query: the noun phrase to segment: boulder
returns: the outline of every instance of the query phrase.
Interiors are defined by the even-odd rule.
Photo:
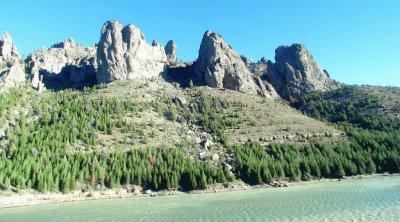
[[[177,58],[176,54],[177,48],[177,47],[176,43],[172,40],[168,41],[168,42],[165,47],[165,51],[167,56],[167,59],[169,63],[174,62],[176,62]]]
[[[204,139],[206,140],[201,141],[200,146],[201,144],[201,147],[205,149],[209,149],[213,144],[214,143],[210,140],[208,139]]]
[[[205,159],[206,155],[206,153],[205,152],[201,152],[199,153],[199,157],[201,160]]]
[[[194,72],[196,77],[210,87],[219,88],[224,88],[239,91],[250,94],[257,94],[264,95],[265,92],[257,85],[254,79],[254,75],[250,71],[238,53],[225,42],[219,34],[208,31],[204,34],[199,51],[199,56],[194,66]]]
[[[229,164],[225,162],[224,164],[225,170],[226,168],[229,172],[230,171],[232,170],[232,166]]]
[[[219,161],[220,157],[219,154],[215,153],[214,153],[211,158],[211,159],[215,162]]]
[[[310,52],[306,49],[304,45],[298,44],[294,44],[290,46],[280,46],[275,51],[275,59],[276,63],[274,64],[268,60],[267,67],[267,71],[262,78],[270,82],[282,97],[289,100],[296,99],[305,94],[312,91],[323,91],[340,88],[340,84],[330,78],[314,59]]]
[[[21,85],[25,80],[24,65],[19,54],[18,50],[11,37],[9,33],[5,32],[2,39],[0,41],[0,86],[11,87]]]
[[[71,39],[54,44],[51,48],[45,48],[35,52],[26,59],[26,63],[28,64],[28,73],[30,77],[33,88],[39,89],[40,79],[41,77],[45,86],[52,89],[77,88],[82,88],[85,86],[90,86],[96,84],[96,71],[97,67],[96,60],[96,47],[94,46],[87,47],[76,44],[72,38]]]
[[[102,27],[100,40],[98,44],[97,55],[98,70],[97,71],[97,79],[98,83],[106,83],[118,80],[122,80],[142,78],[150,78],[161,75],[166,71],[167,57],[164,48],[159,44],[155,42],[151,46],[146,42],[144,34],[135,26],[132,24],[125,26],[116,21],[108,21]]]
[[[130,191],[132,193],[138,195],[143,191],[142,187],[137,185],[132,185]]]
[[[175,95],[174,98],[174,102],[180,104],[182,106],[186,105],[188,103],[185,97],[181,95]]]

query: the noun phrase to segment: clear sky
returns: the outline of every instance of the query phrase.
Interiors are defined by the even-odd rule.
[[[105,21],[113,19],[118,20],[124,24],[133,23],[145,33],[148,43],[154,39],[163,44],[172,39],[176,41],[178,46],[178,59],[185,61],[196,59],[202,36],[207,29],[220,33],[227,42],[240,53],[256,61],[263,56],[274,61],[274,51],[277,46],[303,42],[321,66],[329,72],[332,78],[345,83],[400,86],[400,72],[398,67],[400,63],[400,0],[277,0],[271,1],[263,0],[154,0],[150,1],[124,0],[34,0],[7,0],[2,2],[2,12],[0,16],[0,32],[9,31],[22,54],[27,55],[37,49],[48,47],[54,43],[72,37],[78,44],[93,45],[99,40],[101,26]]]

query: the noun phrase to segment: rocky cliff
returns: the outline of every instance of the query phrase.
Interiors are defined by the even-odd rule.
[[[50,48],[39,50],[30,55],[25,61],[28,68],[28,73],[33,87],[37,89],[44,85],[50,89],[81,88],[99,83],[107,83],[119,80],[132,80],[140,78],[146,79],[161,76],[167,81],[179,83],[182,87],[188,87],[193,85],[206,85],[210,87],[229,89],[251,94],[257,94],[272,99],[281,97],[289,100],[298,99],[302,95],[312,91],[322,91],[339,88],[340,84],[330,78],[327,72],[320,67],[311,54],[303,45],[299,44],[278,47],[275,52],[275,63],[263,58],[256,64],[244,56],[240,56],[231,46],[227,44],[219,34],[208,31],[204,34],[200,47],[198,59],[192,63],[177,62],[177,45],[173,40],[169,41],[165,47],[155,41],[150,45],[146,42],[145,36],[137,27],[132,24],[125,26],[116,21],[108,21],[103,25],[99,42],[96,46],[87,47],[75,44],[72,39],[55,44]],[[18,51],[10,36],[6,33],[0,43],[0,84],[9,86],[13,86],[24,81],[24,72]]]
[[[340,84],[330,78],[328,75],[319,65],[314,59],[310,52],[306,49],[304,45],[298,44],[294,44],[290,46],[280,46],[275,51],[275,64],[270,61],[258,65],[259,69],[266,70],[262,78],[271,83],[279,94],[286,99],[297,99],[302,95],[311,91],[322,91],[339,88]]]
[[[0,41],[0,86],[4,86],[9,87],[16,86],[22,84],[25,80],[24,67],[23,60],[22,62],[17,48],[12,39],[10,35],[6,32],[3,37]]]
[[[167,58],[170,63],[175,62],[176,62],[177,58],[177,53],[176,55],[177,47],[176,42],[172,40],[168,41],[168,42],[165,47],[165,51],[167,56]]]
[[[98,69],[97,72],[97,79],[98,83],[105,83],[117,80],[133,79],[140,78],[149,78],[157,76],[165,72],[168,61],[164,48],[159,44],[148,45],[145,39],[145,36],[137,27],[132,24],[124,26],[116,21],[108,21],[103,26],[101,32],[101,37],[98,45],[97,54]]]
[[[219,34],[208,31],[204,34],[199,51],[199,56],[194,66],[195,76],[209,86],[216,88],[223,88],[240,91],[251,94],[258,94],[273,98],[275,94],[273,89],[272,93],[268,92],[264,85],[263,87],[262,81],[256,80],[254,75],[249,70],[238,53],[225,42]]]
[[[46,48],[35,52],[29,56],[26,60],[28,67],[28,73],[31,79],[32,85],[35,89],[39,87],[41,77],[45,86],[52,89],[75,88],[80,88],[92,85],[96,83],[96,71],[97,67],[96,60],[96,47],[94,46],[87,47],[76,44],[73,39],[70,39],[65,41],[54,44],[51,48]]]

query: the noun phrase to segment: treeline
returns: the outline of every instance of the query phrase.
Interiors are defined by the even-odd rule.
[[[238,145],[235,150],[235,154],[237,163],[237,177],[250,184],[260,184],[282,179],[299,180],[306,180],[323,177],[328,178],[340,178],[347,176],[377,172],[383,172],[396,173],[400,172],[400,135],[376,131],[370,131],[352,127],[346,127],[345,130],[350,141],[344,140],[338,143],[326,142],[314,142],[308,145],[290,144],[282,144],[276,143],[263,147],[258,143],[248,143],[244,145]]]
[[[93,187],[100,185],[102,187],[113,188],[120,185],[127,185],[131,184],[140,185],[149,189],[177,189],[178,187],[184,189],[201,189],[206,188],[208,184],[219,183],[225,183],[233,180],[233,176],[226,170],[211,163],[194,161],[188,158],[182,148],[178,148],[162,150],[149,148],[143,148],[141,149],[133,149],[127,152],[117,151],[106,153],[101,153],[93,152],[89,153],[79,152],[72,154],[67,154],[61,155],[57,153],[50,153],[46,152],[34,153],[30,150],[16,150],[12,154],[2,153],[0,164],[0,183],[3,189],[9,189],[14,186],[18,191],[21,189],[34,189],[40,191],[56,191],[69,192],[89,185]]]
[[[41,191],[58,191],[67,192],[81,188],[98,186],[112,188],[122,185],[134,184],[153,189],[202,189],[213,183],[224,183],[239,179],[251,184],[259,184],[281,179],[304,180],[323,177],[338,178],[348,175],[362,174],[374,172],[400,172],[400,135],[396,120],[390,123],[379,114],[364,121],[357,120],[361,108],[379,102],[368,98],[349,100],[342,104],[326,100],[316,94],[303,98],[302,107],[312,107],[310,115],[339,124],[347,134],[347,138],[339,142],[313,141],[309,144],[280,144],[276,143],[263,147],[257,143],[250,143],[229,147],[223,131],[229,127],[236,127],[243,122],[240,114],[243,110],[243,103],[226,100],[193,90],[188,102],[178,98],[163,96],[157,101],[141,102],[102,96],[92,96],[98,86],[83,91],[68,91],[46,94],[37,98],[22,91],[15,90],[5,94],[0,94],[0,114],[4,115],[5,111],[22,104],[33,104],[27,113],[22,112],[0,138],[0,189],[33,189]],[[225,168],[223,164],[189,158],[186,152],[193,147],[178,146],[164,149],[154,148],[140,148],[136,145],[126,145],[123,150],[113,150],[101,151],[95,149],[97,145],[101,145],[98,134],[131,134],[137,139],[145,138],[143,126],[127,120],[127,114],[135,115],[152,110],[169,120],[201,126],[203,130],[217,136],[233,157],[233,173]],[[340,112],[346,114],[346,120],[339,119]],[[354,124],[363,128],[353,127],[348,124]],[[88,148],[84,150],[76,148],[82,146]]]
[[[127,184],[135,184],[154,189],[190,189],[205,188],[207,184],[228,182],[234,179],[232,173],[226,170],[220,165],[190,159],[185,153],[186,147],[177,147],[173,149],[137,148],[133,146],[127,151],[110,150],[106,152],[99,152],[93,147],[99,144],[98,137],[98,132],[107,134],[120,133],[143,134],[140,126],[126,120],[126,113],[138,113],[153,109],[173,121],[194,121],[207,128],[209,132],[219,132],[225,127],[224,122],[225,118],[219,116],[224,114],[218,112],[229,105],[225,102],[205,95],[198,97],[193,107],[183,104],[175,99],[166,97],[158,101],[136,103],[132,101],[106,97],[94,98],[85,95],[93,93],[96,89],[84,89],[82,92],[67,90],[63,92],[46,95],[38,99],[31,97],[29,102],[35,103],[26,115],[19,115],[14,126],[1,138],[0,188],[33,189],[41,191],[59,191],[68,192],[85,185],[98,186],[112,188],[116,186]],[[5,110],[14,107],[21,97],[17,90],[3,95],[4,99],[0,103]],[[89,151],[76,150],[75,145],[87,147]],[[218,118],[222,123],[217,122],[215,127],[211,122]]]
[[[326,120],[330,122],[340,124],[347,123],[366,129],[385,131],[400,130],[400,120],[387,113],[388,112],[396,113],[400,115],[399,109],[395,107],[391,110],[384,111],[386,107],[379,98],[361,90],[353,86],[347,86],[340,89],[324,92],[314,92],[301,97],[297,102],[292,105],[296,108],[299,109],[304,113],[314,118],[321,120]]]
[[[253,184],[286,178],[294,180],[326,177],[342,178],[340,177],[375,172],[383,172],[396,173],[400,172],[400,119],[395,116],[399,114],[395,107],[391,110],[376,96],[352,86],[347,86],[340,89],[324,92],[315,92],[305,95],[292,105],[311,117],[333,123],[345,132],[348,137],[339,142],[312,142],[308,145],[290,144],[272,144],[264,148],[252,143],[237,148],[236,153],[238,165],[238,175],[246,181]]]

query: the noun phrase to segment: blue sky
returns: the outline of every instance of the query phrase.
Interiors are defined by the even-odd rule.
[[[256,61],[262,57],[273,60],[275,48],[280,45],[289,45],[293,43],[304,43],[323,68],[327,69],[332,78],[345,83],[400,86],[400,72],[398,68],[400,61],[400,0],[319,0],[277,0],[273,1],[237,0],[171,0],[167,1],[103,0],[92,1],[86,0],[53,1],[37,0],[7,0],[2,3],[2,12],[0,16],[0,32],[9,31],[22,54],[27,55],[33,51],[71,37],[80,44],[93,45],[99,40],[101,25],[108,20],[115,19],[125,24],[133,23],[145,33],[148,43],[155,39],[163,44],[172,38],[178,43],[178,58],[185,61],[196,59],[202,36],[207,29],[220,33],[227,42],[240,53]]]

